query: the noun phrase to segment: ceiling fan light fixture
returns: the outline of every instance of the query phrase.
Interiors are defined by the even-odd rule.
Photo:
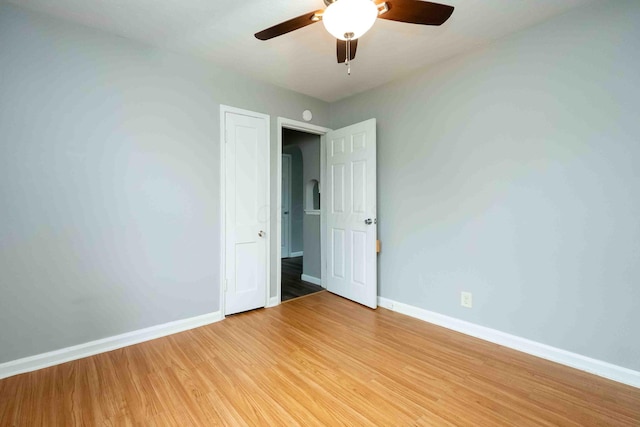
[[[358,38],[367,32],[373,25],[378,15],[378,7],[370,0],[338,0],[329,5],[324,12],[322,18],[324,25],[328,32],[338,39],[346,41],[348,37],[353,40]]]

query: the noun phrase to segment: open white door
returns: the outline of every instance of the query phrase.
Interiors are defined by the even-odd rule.
[[[376,244],[377,235],[376,180],[376,119],[370,120],[326,133],[327,153],[326,174],[327,184],[323,190],[325,194],[327,225],[327,273],[326,284],[329,291],[369,307],[377,308],[377,267]]]
[[[224,240],[224,272],[226,285],[224,314],[231,314],[266,306],[267,297],[268,258],[269,202],[269,170],[268,117],[257,113],[245,112],[227,107],[222,124],[225,142],[223,147],[224,159],[224,221],[225,225]]]
[[[291,178],[292,156],[289,154],[282,154],[282,172],[281,195],[282,199],[281,210],[281,258],[286,258],[290,257],[290,249],[291,217],[290,213],[291,207]]]

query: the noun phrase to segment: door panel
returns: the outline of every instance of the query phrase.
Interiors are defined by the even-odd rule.
[[[352,195],[353,193],[352,202],[352,212],[360,214],[366,214],[366,192],[361,190],[366,186],[366,162],[362,161],[357,161],[352,163],[352,184],[353,188]]]
[[[343,229],[331,228],[332,236],[332,243],[331,248],[332,252],[330,257],[333,261],[332,266],[332,277],[339,279],[344,279],[345,275],[345,264],[344,259],[345,247],[344,237],[345,233]]]
[[[352,281],[354,285],[362,286],[366,285],[366,243],[367,237],[365,232],[355,231],[352,234],[353,241],[351,246],[352,252],[351,258],[353,267],[352,272],[353,272]]]
[[[255,291],[258,287],[258,269],[254,267],[259,263],[259,254],[255,244],[251,243],[246,243],[242,244],[237,244],[235,258],[236,263],[235,267],[236,275],[236,296],[249,293]]]
[[[345,191],[344,184],[345,186],[344,173],[344,164],[336,164],[331,166],[332,167],[331,180],[333,192],[332,195],[332,213],[344,213],[344,197]]]
[[[327,214],[327,233],[329,244],[327,260],[328,266],[327,290],[373,308],[377,308],[377,259],[376,250],[377,228],[376,211],[376,120],[372,119],[348,127],[327,133],[327,169],[328,173],[327,198],[330,204]]]
[[[226,112],[224,122],[226,138],[224,154],[225,158],[225,275],[226,281],[225,304],[225,314],[230,314],[266,306],[267,293],[267,251],[268,239],[265,232],[268,228],[267,217],[263,214],[266,208],[268,212],[268,139],[267,122],[265,118],[230,112]]]

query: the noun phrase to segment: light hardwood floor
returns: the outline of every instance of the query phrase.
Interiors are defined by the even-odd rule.
[[[182,333],[0,381],[0,426],[149,425],[203,426],[216,425],[328,425],[433,426],[456,425],[481,426],[512,425],[640,425],[640,390],[609,381],[382,309],[373,311],[323,291],[273,308],[231,316],[221,322]]]

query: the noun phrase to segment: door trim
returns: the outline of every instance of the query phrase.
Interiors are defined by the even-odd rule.
[[[220,131],[219,139],[220,151],[220,227],[220,279],[219,286],[220,290],[219,301],[221,318],[225,317],[226,266],[226,220],[225,216],[226,208],[226,138],[226,122],[225,117],[226,113],[233,113],[266,120],[265,121],[266,127],[265,126],[267,148],[267,152],[271,153],[270,132],[270,116],[266,114],[260,113],[220,104],[220,121],[219,125]],[[271,241],[268,230],[266,236],[266,258],[267,262],[266,269],[266,284],[265,307],[269,305],[271,274],[271,250],[270,252]],[[266,198],[267,204],[266,211],[270,213],[270,184],[266,186],[267,193]],[[271,160],[267,159],[266,171],[269,178],[270,175]]]
[[[320,157],[321,161],[320,170],[320,180],[319,187],[322,194],[322,186],[325,181],[325,161],[326,155],[325,134],[333,129],[281,117],[277,117],[277,122],[277,176],[280,177],[282,173],[282,132],[284,128],[289,129],[296,130],[312,134],[320,135]],[[275,218],[276,228],[276,252],[275,256],[276,260],[276,297],[273,305],[277,305],[281,303],[281,234],[281,210],[276,208],[277,214],[277,218]],[[322,273],[321,281],[326,275],[326,261],[325,256],[326,246],[325,242],[326,222],[326,217],[323,212],[327,203],[321,203],[321,275]],[[276,189],[276,206],[280,206],[282,202],[282,194],[280,182]],[[321,285],[326,288],[324,281]]]
[[[292,252],[291,249],[291,244],[292,240],[291,236],[292,224],[292,199],[291,201],[292,193],[292,165],[293,167],[292,158],[293,156],[290,154],[281,154],[289,158],[289,181],[288,185],[289,193],[289,213],[287,217],[288,226],[289,232],[287,236],[288,240],[288,244],[287,246],[289,250],[288,257],[291,257]],[[282,257],[282,254],[279,255]],[[282,161],[282,159],[279,160]]]

